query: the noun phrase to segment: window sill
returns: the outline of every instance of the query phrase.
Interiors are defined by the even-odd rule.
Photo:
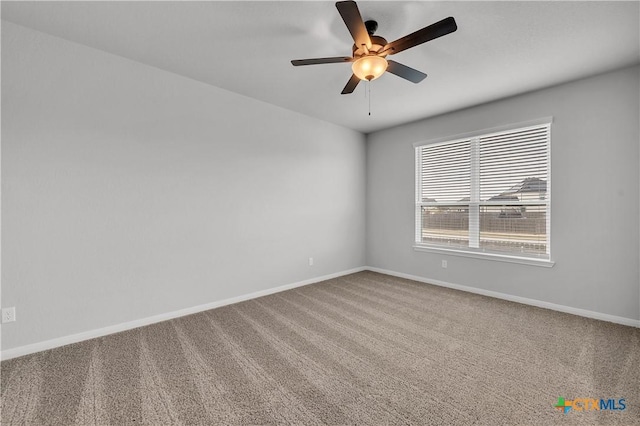
[[[480,252],[474,252],[462,250],[419,245],[415,244],[413,247],[415,251],[437,253],[456,256],[474,258],[493,261],[522,264],[533,266],[552,268],[556,262],[550,260],[544,259],[529,258],[499,254]]]

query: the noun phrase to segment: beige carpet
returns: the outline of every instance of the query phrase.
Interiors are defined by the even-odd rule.
[[[640,424],[640,330],[368,272],[363,272],[158,324],[2,362],[2,424],[64,425],[279,424],[381,425],[402,424],[426,425],[607,424]],[[559,412],[554,406],[559,398],[626,398],[626,411]]]

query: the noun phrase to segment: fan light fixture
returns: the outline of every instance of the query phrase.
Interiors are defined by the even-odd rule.
[[[356,60],[352,65],[353,73],[361,80],[367,80],[369,81],[374,80],[381,76],[387,70],[388,63],[386,59],[380,56],[374,55],[367,55]]]

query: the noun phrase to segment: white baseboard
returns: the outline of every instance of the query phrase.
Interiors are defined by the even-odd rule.
[[[5,350],[0,353],[0,359],[5,360],[91,339],[156,323],[248,300],[311,284],[366,270],[416,281],[487,296],[576,315],[640,328],[640,320],[616,316],[523,297],[506,294],[422,277],[374,267],[360,267],[352,269],[260,291],[162,314],[75,334]]]
[[[538,307],[604,321],[640,328],[640,320],[633,319],[567,306],[508,294],[441,281],[398,272],[374,267],[367,267],[363,269],[371,271],[393,276],[404,278],[420,282],[482,295]]]
[[[367,268],[361,267],[330,274],[276,287],[218,301],[140,319],[62,337],[5,350],[1,352],[0,359],[5,360],[18,357],[83,341],[152,324],[228,305],[280,292],[362,271]]]

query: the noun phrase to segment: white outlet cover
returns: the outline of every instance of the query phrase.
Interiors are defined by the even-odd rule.
[[[15,307],[9,307],[11,308],[6,308],[2,309],[2,323],[14,322],[16,319]]]

